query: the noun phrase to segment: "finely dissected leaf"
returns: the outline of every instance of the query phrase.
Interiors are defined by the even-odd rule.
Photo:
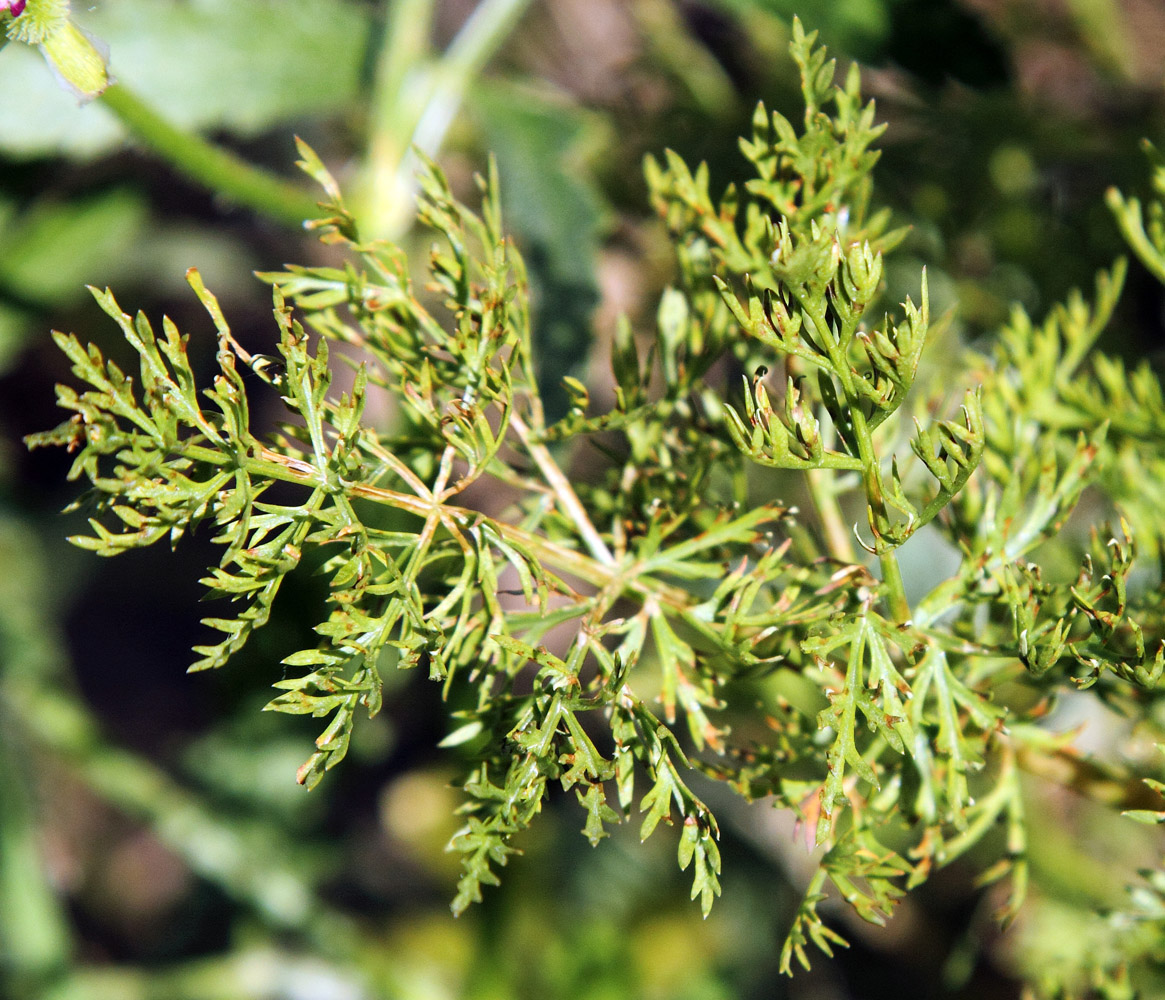
[[[957,858],[978,867],[1004,923],[1015,918],[1035,871],[1028,769],[1156,826],[1163,813],[1142,797],[1165,788],[1157,765],[1083,759],[1049,710],[1066,691],[1088,690],[1156,736],[1165,663],[1165,588],[1135,551],[1163,552],[1165,393],[1148,365],[1133,370],[1093,348],[1118,303],[1124,263],[1099,276],[1091,303],[1075,292],[1039,323],[1017,308],[990,353],[951,357],[939,385],[916,385],[934,335],[927,275],[899,307],[885,307],[886,259],[902,236],[871,203],[877,126],[854,67],[839,85],[825,51],[794,21],[791,49],[802,76],[803,122],[758,107],[741,149],[752,176],[714,197],[711,171],[668,152],[645,163],[650,198],[676,248],[678,268],[647,331],[622,320],[612,343],[613,398],[560,371],[567,413],[548,420],[526,264],[504,228],[496,166],[479,180],[480,208],[466,207],[434,164],[422,172],[419,217],[436,238],[421,281],[399,248],[365,241],[333,175],[304,143],[300,161],[329,199],[313,228],[349,261],[269,273],[278,341],[267,356],[245,351],[196,271],[187,276],[217,336],[217,372],[197,379],[176,325],[125,314],[109,291],[94,292],[138,359],[132,375],[74,336],[55,335],[82,387],[57,390],[70,419],[29,442],[69,448],[90,528],[75,544],[109,556],[206,529],[218,555],[203,579],[217,605],[206,623],[222,637],[197,649],[196,670],[224,665],[267,620],[288,576],[312,568],[326,590],[308,647],[287,655],[268,710],[319,718],[322,730],[297,779],[310,788],[345,757],[360,717],[380,711],[387,672],[417,669],[449,707],[442,748],[462,766],[463,823],[448,845],[463,861],[453,912],[482,899],[557,786],[577,799],[591,845],[636,815],[640,838],[669,833],[704,914],[720,892],[719,826],[696,781],[709,779],[793,813],[821,850],[781,954],[782,971],[845,942],[817,912],[834,891],[865,921],[885,923],[902,894]],[[1110,198],[1135,249],[1153,269],[1165,255],[1165,173],[1150,204]],[[1119,504],[1119,528],[1084,537],[1075,522]],[[278,400],[287,422],[261,437],[250,415]],[[1142,895],[1139,921],[1161,917],[1159,872]],[[949,560],[951,569],[924,593],[930,566]],[[1096,982],[1119,982],[1114,963],[1099,963]]]
[[[825,925],[817,913],[817,906],[828,897],[821,890],[826,878],[825,869],[819,869],[798,908],[783,946],[780,958],[780,971],[787,975],[792,975],[792,960],[794,956],[803,969],[807,970],[812,966],[805,946],[811,943],[827,956],[832,958],[834,946],[848,947],[848,942],[838,933]]]

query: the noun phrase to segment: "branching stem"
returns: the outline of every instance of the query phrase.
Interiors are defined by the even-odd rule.
[[[565,514],[575,526],[592,556],[602,564],[614,567],[616,560],[594,525],[566,476],[562,472],[544,444],[534,441],[527,426],[517,413],[512,413],[510,422],[544,477],[553,490]]]
[[[609,561],[558,544],[515,525],[490,519],[492,525],[504,539],[523,545],[536,553],[542,562],[597,587],[654,596],[677,614],[687,613],[696,602],[688,592],[636,572],[633,566],[620,573],[612,556]],[[449,504],[442,504],[413,495],[360,483],[345,483],[344,488],[349,495],[405,511],[426,519],[437,509],[442,523],[465,527],[487,518],[479,512]],[[320,471],[310,463],[261,447],[257,457],[244,460],[248,471],[255,475],[309,487],[320,486]],[[220,465],[226,461],[223,455],[210,449],[188,446],[184,453],[191,458]]]

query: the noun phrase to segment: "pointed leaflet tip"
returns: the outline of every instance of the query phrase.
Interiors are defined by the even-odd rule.
[[[220,335],[231,340],[229,328],[217,299],[206,287],[199,271],[196,267],[191,267],[186,272],[186,280],[211,317]]]
[[[301,158],[296,164],[299,168],[321,186],[332,200],[338,204],[341,200],[341,194],[339,186],[320,158],[310,146],[298,136],[295,136],[296,147]]]

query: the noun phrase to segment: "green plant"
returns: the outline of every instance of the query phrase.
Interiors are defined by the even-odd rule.
[[[926,372],[923,352],[943,326],[931,320],[925,273],[917,300],[883,315],[883,258],[903,237],[872,204],[874,107],[861,101],[856,67],[836,86],[834,65],[795,22],[791,49],[802,75],[803,129],[759,107],[742,150],[755,176],[713,202],[707,169],[690,170],[677,155],[646,164],[651,198],[678,252],[678,285],[664,292],[649,347],[624,323],[612,344],[613,407],[594,413],[587,386],[568,378],[569,413],[549,421],[540,394],[523,262],[503,231],[495,169],[482,182],[479,214],[460,204],[434,164],[422,174],[419,219],[441,238],[418,288],[399,249],[362,238],[333,178],[305,145],[300,163],[329,196],[316,230],[352,253],[347,267],[294,267],[269,275],[280,337],[276,356],[244,351],[196,271],[188,279],[219,331],[218,375],[200,390],[178,329],[125,314],[108,290],[94,293],[141,359],[136,379],[73,336],[56,335],[87,390],[58,389],[70,420],[28,441],[75,451],[71,478],[87,478],[91,533],[73,541],[106,556],[181,537],[206,522],[223,554],[204,582],[231,612],[206,621],[222,638],[197,650],[196,670],[220,667],[265,623],[286,575],[303,567],[326,575],[329,594],[317,644],[289,656],[271,710],[328,719],[298,779],[309,788],[344,757],[358,713],[379,711],[382,675],[393,668],[425,670],[450,706],[451,731],[443,743],[464,761],[465,824],[451,842],[464,860],[454,911],[480,899],[557,783],[577,796],[591,843],[637,811],[643,839],[664,823],[678,826],[678,859],[706,913],[719,891],[718,826],[696,783],[707,777],[796,813],[821,852],[785,945],[783,968],[843,941],[817,914],[830,884],[861,917],[877,924],[936,868],[973,854],[985,880],[1005,882],[998,915],[1010,921],[1024,900],[1031,850],[1025,772],[1044,774],[1154,823],[1159,762],[1117,755],[1086,761],[1044,719],[1054,698],[1079,687],[1126,713],[1161,743],[1155,697],[1165,664],[1159,581],[1133,575],[1133,537],[1157,554],[1165,399],[1147,366],[1132,373],[1092,347],[1117,305],[1125,264],[1099,276],[1093,305],[1076,295],[1038,325],[1017,309],[992,349]],[[1150,929],[1048,974],[1044,992],[1069,994],[1089,979],[1118,994],[1128,961],[1152,957],[1162,938],[1159,910],[1146,902],[1131,919]],[[1165,250],[1158,214],[1112,198],[1135,249],[1160,269]],[[923,588],[902,572],[908,544],[958,556],[939,585]],[[264,385],[281,397],[291,417],[272,441],[252,434],[252,396]],[[1091,502],[1122,525],[1086,540],[1069,519],[1091,486]],[[345,344],[360,360],[347,391],[333,392],[329,344]],[[371,393],[393,401],[391,430],[363,419]],[[776,498],[803,494],[805,512]]]

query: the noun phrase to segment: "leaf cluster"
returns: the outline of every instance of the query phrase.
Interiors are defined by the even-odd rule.
[[[1165,401],[1148,367],[1131,372],[1093,347],[1116,307],[1126,265],[1100,275],[1093,303],[1076,294],[1039,324],[1017,309],[990,353],[968,351],[938,385],[916,385],[923,353],[938,333],[923,272],[917,302],[884,303],[884,258],[904,236],[871,204],[876,118],[853,66],[839,85],[823,49],[795,23],[791,50],[801,72],[805,115],[799,126],[759,106],[741,149],[754,176],[713,200],[709,172],[669,153],[645,166],[652,202],[677,251],[677,284],[664,292],[651,336],[622,324],[612,349],[613,408],[596,414],[586,386],[568,379],[569,413],[549,422],[540,395],[525,264],[503,227],[495,168],[479,181],[480,209],[464,206],[433,163],[423,173],[418,216],[436,240],[420,281],[400,249],[363,238],[332,176],[305,145],[301,165],[327,192],[319,235],[349,252],[345,266],[294,267],[261,276],[272,285],[279,342],[270,358],[245,352],[195,272],[189,278],[218,332],[218,374],[199,387],[177,328],[124,314],[108,291],[94,293],[141,359],[132,376],[74,337],[57,336],[85,390],[60,387],[58,401],[74,416],[30,444],[64,446],[76,455],[70,477],[89,481],[90,532],[74,541],[105,556],[180,537],[206,521],[223,553],[204,582],[233,612],[206,621],[223,638],[198,649],[194,670],[221,666],[264,624],[287,574],[317,565],[329,586],[314,645],[288,656],[269,709],[327,720],[298,779],[310,788],[344,757],[359,714],[379,711],[384,672],[422,668],[451,706],[447,747],[464,761],[464,824],[449,844],[464,860],[453,908],[459,913],[493,883],[556,785],[577,797],[591,844],[638,812],[640,838],[676,826],[677,858],[706,914],[720,891],[719,823],[699,793],[708,778],[795,813],[820,851],[781,960],[785,969],[843,941],[817,911],[832,889],[865,921],[884,923],[900,898],[937,868],[973,854],[986,882],[1002,882],[1000,918],[1016,915],[1028,886],[1025,770],[1078,769],[1080,758],[1042,723],[1055,696],[1080,687],[1141,718],[1150,715],[1162,675],[1165,628],[1159,580],[1136,576],[1133,536],[1159,554],[1156,484],[1165,482]],[[1148,210],[1112,195],[1123,228],[1151,268],[1165,260],[1159,200]],[[1084,545],[1068,523],[1087,489],[1125,511],[1119,537],[1106,529]],[[903,577],[907,545],[951,553],[955,570],[923,594]],[[272,438],[252,432],[253,396],[265,390],[281,399],[288,420]],[[1076,575],[1036,562],[1050,551],[1074,555]],[[380,424],[365,416],[370,398],[393,418]],[[799,512],[777,492],[796,489],[808,500]]]

